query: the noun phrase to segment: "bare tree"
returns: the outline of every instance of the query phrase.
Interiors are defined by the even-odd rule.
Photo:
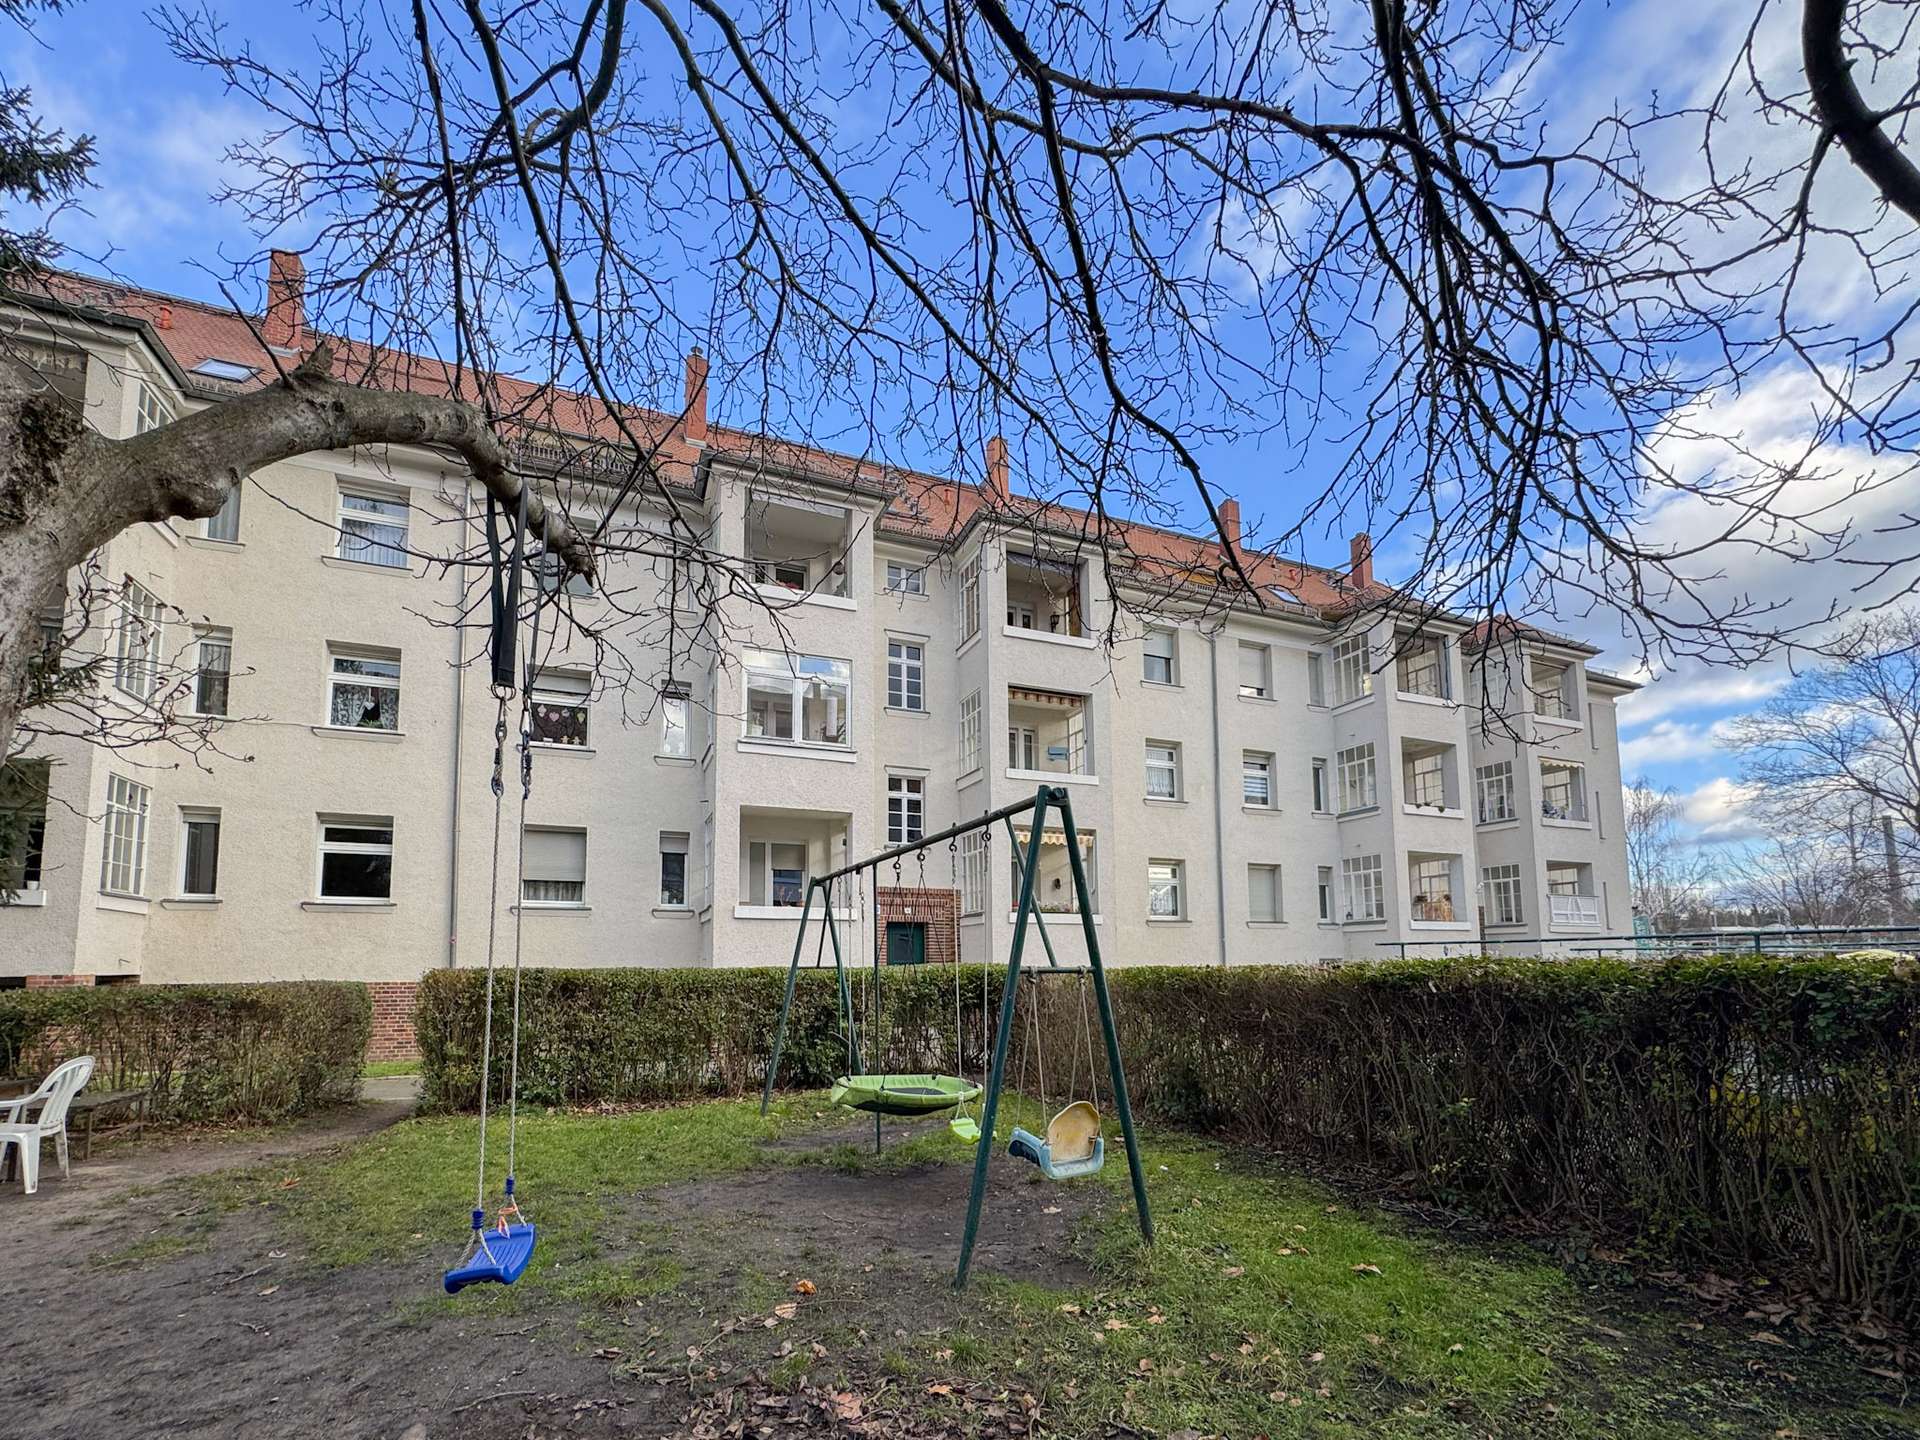
[[[1683,834],[1679,825],[1679,799],[1672,787],[1658,787],[1643,775],[1624,787],[1624,829],[1633,908],[1661,931],[1683,930],[1711,920],[1707,898],[1714,871],[1706,855]]]
[[[1775,828],[1841,852],[1863,885],[1876,895],[1882,912],[1900,913],[1920,871],[1920,612],[1905,609],[1876,617],[1850,630],[1842,658],[1809,670],[1755,714],[1734,722],[1729,738],[1754,806]]]

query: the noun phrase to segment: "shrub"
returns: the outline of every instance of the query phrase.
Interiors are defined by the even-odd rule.
[[[365,986],[356,983],[291,982],[253,985],[136,985],[10,991],[0,995],[0,1074],[42,1074],[75,1055],[92,1054],[97,1059],[90,1090],[149,1089],[151,1118],[160,1122],[269,1123],[355,1098],[371,1026],[371,1005]]]
[[[1920,984],[1901,967],[1861,960],[1728,957],[1650,965],[1621,962],[1407,961],[1321,971],[1273,967],[1226,970],[1130,969],[1114,973],[1111,989],[1135,1108],[1216,1136],[1397,1176],[1440,1201],[1574,1231],[1629,1237],[1653,1252],[1804,1280],[1834,1300],[1920,1323]],[[1056,1050],[1079,1026],[1060,996],[1044,1016]]]
[[[533,1103],[576,1104],[735,1096],[759,1090],[764,1078],[787,976],[780,970],[538,970],[523,971],[519,1081],[521,1098]],[[892,1071],[982,1074],[981,982],[987,979],[989,1005],[999,1004],[999,971],[931,966],[890,969],[883,981],[885,1068]],[[415,1024],[422,1055],[423,1103],[433,1109],[468,1109],[477,1105],[485,1005],[484,971],[438,971],[423,980],[417,993]],[[832,971],[802,970],[798,981],[779,1078],[782,1086],[823,1086],[848,1069],[846,1040]],[[512,988],[510,975],[495,977],[492,1094],[504,1095],[510,1061]],[[854,974],[855,1008],[865,1046],[872,1042],[865,1024],[868,976]],[[955,1052],[955,978],[959,979],[964,1054]],[[863,1054],[863,1069],[878,1069],[870,1049]]]

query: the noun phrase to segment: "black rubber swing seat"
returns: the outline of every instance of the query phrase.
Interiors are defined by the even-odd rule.
[[[976,1100],[982,1092],[981,1086],[958,1077],[928,1074],[893,1074],[889,1075],[853,1075],[838,1077],[830,1093],[830,1102],[841,1107],[893,1116],[912,1116],[936,1113]]]

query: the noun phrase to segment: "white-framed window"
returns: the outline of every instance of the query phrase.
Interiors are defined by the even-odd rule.
[[[1009,727],[1008,738],[1009,768],[1032,771],[1038,769],[1038,735],[1034,727],[1014,725]]]
[[[1325,679],[1326,657],[1322,651],[1310,651],[1307,658],[1309,696],[1307,701],[1311,707],[1326,707],[1326,683]]]
[[[1282,907],[1281,870],[1277,864],[1251,864],[1247,867],[1249,904],[1248,917],[1252,923],[1278,923],[1283,918]]]
[[[1483,893],[1488,925],[1519,925],[1523,923],[1522,874],[1518,863],[1483,867],[1482,874]]]
[[[924,683],[924,649],[921,644],[897,639],[888,639],[887,703],[890,708],[914,711],[925,710]]]
[[[369,903],[392,900],[392,873],[395,850],[393,817],[320,816],[317,894],[321,899]]]
[[[689,845],[689,836],[683,832],[659,832],[660,874],[659,905],[664,908],[685,908],[687,904],[687,860]]]
[[[1401,637],[1399,644],[1403,648],[1396,662],[1397,686],[1400,693],[1428,698],[1451,699],[1451,675],[1450,648],[1445,638],[1432,635]]]
[[[1475,772],[1476,794],[1476,812],[1478,823],[1485,824],[1515,819],[1518,815],[1515,800],[1513,766],[1511,761],[1500,761],[1477,767]]]
[[[1344,859],[1342,865],[1345,894],[1345,920],[1350,921],[1377,921],[1385,918],[1384,888],[1381,855],[1373,855]]]
[[[398,652],[329,645],[328,725],[335,727],[399,731],[401,658]]]
[[[1176,860],[1149,860],[1147,868],[1148,898],[1148,914],[1150,919],[1178,919],[1184,916],[1183,875],[1183,862]]]
[[[405,498],[376,488],[355,486],[342,480],[338,492],[336,556],[341,559],[401,569],[407,565],[409,506]]]
[[[1321,922],[1330,923],[1335,920],[1334,897],[1334,874],[1332,866],[1322,866],[1317,868],[1316,885],[1317,916]]]
[[[221,811],[216,808],[183,807],[181,811],[179,894],[183,896],[214,897],[218,895],[218,870],[221,830]]]
[[[1410,755],[1405,762],[1406,802],[1418,806],[1444,808],[1447,803],[1446,767],[1447,763],[1446,752],[1435,750]]]
[[[240,514],[242,499],[242,484],[236,483],[227,491],[220,509],[213,515],[205,518],[202,523],[202,533],[206,538],[231,543],[239,543]]]
[[[958,593],[960,639],[963,644],[980,631],[981,556],[977,553],[961,569]]]
[[[1584,766],[1576,762],[1542,758],[1540,765],[1540,795],[1541,811],[1544,818],[1584,823],[1588,818],[1587,793],[1584,782]]]
[[[587,833],[584,829],[528,826],[523,837],[522,904],[528,906],[584,906],[587,869]]]
[[[590,678],[583,673],[545,670],[535,674],[530,699],[530,738],[533,743],[558,747],[583,748],[590,746],[589,712]]]
[[[195,713],[206,716],[228,716],[232,649],[231,631],[219,628],[208,628],[200,631],[196,643],[193,706]]]
[[[746,889],[744,904],[798,909],[802,905],[808,882],[808,846],[799,842],[753,841],[748,845],[749,863],[743,879]]]
[[[713,902],[713,886],[715,839],[715,824],[713,816],[709,813],[702,818],[702,862],[701,909],[710,908]]]
[[[978,689],[962,698],[959,708],[958,732],[959,768],[957,773],[964,775],[980,767],[982,760],[982,719],[981,715],[982,695]]]
[[[966,915],[978,915],[984,912],[986,901],[988,843],[984,832],[979,829],[966,833],[961,840],[960,852],[961,870],[961,914]]]
[[[846,660],[749,649],[742,654],[746,683],[745,735],[803,745],[846,746],[849,742],[851,666]]]
[[[902,562],[887,561],[885,572],[885,587],[888,592],[905,595],[925,595],[925,568],[911,566]]]
[[[1370,666],[1369,641],[1365,635],[1356,635],[1337,642],[1331,651],[1334,671],[1334,704],[1339,705],[1371,695],[1373,678]]]
[[[137,582],[128,577],[123,588],[114,679],[115,687],[138,700],[150,700],[159,689],[160,669],[164,631],[162,603]]]
[[[1180,746],[1170,742],[1148,740],[1145,744],[1145,793],[1149,799],[1178,799],[1180,794]]]
[[[1270,653],[1268,646],[1252,642],[1240,641],[1237,653],[1239,695],[1251,698],[1267,698],[1271,694]]]
[[[691,754],[690,697],[684,689],[671,687],[662,691],[660,698],[661,729],[658,754],[672,758],[689,758]]]
[[[1316,813],[1330,813],[1332,809],[1332,801],[1328,760],[1316,756],[1311,761],[1312,807]]]
[[[21,759],[0,765],[0,825],[9,829],[13,838],[5,854],[0,856],[0,902],[14,895],[37,892],[42,889],[45,861],[47,802],[51,770],[50,761]]]
[[[1272,781],[1273,759],[1271,753],[1246,751],[1242,758],[1242,807],[1265,809],[1273,809],[1273,790]]]
[[[531,568],[542,592],[550,595],[559,591],[570,597],[581,598],[593,596],[593,582],[588,576],[569,569],[563,556],[556,552],[543,551],[531,558]],[[583,534],[591,533],[596,523],[579,516],[570,517],[578,532]]]
[[[1150,627],[1145,634],[1143,657],[1143,679],[1152,684],[1178,685],[1177,650],[1177,637],[1173,630],[1162,627]]]
[[[136,395],[136,411],[135,434],[144,434],[173,422],[175,414],[172,406],[156,388],[145,381],[140,381]]]
[[[150,796],[149,787],[110,773],[106,795],[100,887],[103,892],[137,897],[144,895],[145,867]]]
[[[1416,921],[1451,922],[1457,918],[1453,892],[1455,859],[1443,856],[1411,857],[1408,872],[1411,918]]]
[[[757,585],[774,586],[804,592],[809,586],[808,567],[803,561],[790,559],[756,559],[753,563],[754,580]]]
[[[1031,630],[1036,628],[1034,607],[1029,603],[1018,601],[1009,601],[1006,614],[1006,622],[1009,628]]]
[[[890,846],[917,843],[924,834],[924,781],[920,776],[888,775],[887,810],[887,842]]]
[[[1339,779],[1341,812],[1345,813],[1372,807],[1377,803],[1375,746],[1371,741],[1339,752],[1336,759]]]

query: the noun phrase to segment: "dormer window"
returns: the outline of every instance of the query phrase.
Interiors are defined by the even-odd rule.
[[[252,380],[259,372],[259,367],[210,356],[192,368],[190,373],[199,377],[234,383],[241,383]]]

